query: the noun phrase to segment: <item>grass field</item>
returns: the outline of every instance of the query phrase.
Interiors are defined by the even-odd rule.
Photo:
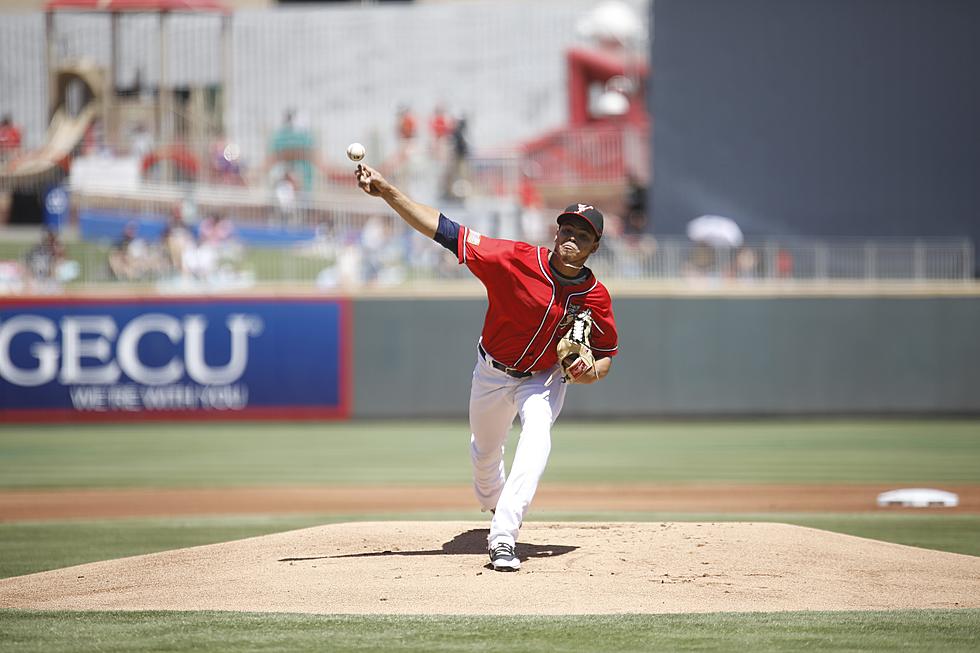
[[[242,258],[236,267],[240,270],[251,273],[257,282],[282,281],[313,282],[319,271],[334,262],[323,258],[298,252],[296,248],[286,247],[249,247],[244,250]],[[79,262],[79,277],[69,283],[69,287],[89,283],[103,283],[113,281],[108,264],[108,255],[112,244],[108,242],[73,241],[66,244],[67,258]],[[0,242],[0,260],[23,261],[35,242],[8,242]],[[120,222],[120,235],[123,226]]]
[[[858,613],[800,613],[620,616],[518,617],[504,620],[488,617],[365,617],[204,613],[57,613],[0,611],[0,641],[7,652],[98,651],[397,651],[420,653],[506,651],[537,653],[565,653],[746,650],[755,652],[812,650],[861,651],[975,651],[980,623],[980,611],[905,611]]]
[[[980,610],[867,613],[810,613],[534,618],[520,616],[518,606],[512,618],[335,617],[214,613],[42,613],[0,610],[0,649],[7,651],[96,650],[325,650],[474,651],[498,648],[509,651],[784,650],[976,650],[980,645]],[[461,422],[410,423],[380,422],[347,424],[216,424],[0,427],[0,487],[7,490],[93,488],[466,483],[469,477],[466,425]],[[639,482],[849,483],[874,482],[913,485],[980,483],[980,423],[969,421],[786,421],[747,422],[643,422],[562,424],[556,431],[553,454],[544,482],[616,483]],[[454,511],[409,514],[315,515],[269,515],[147,519],[32,521],[0,524],[0,576],[4,577],[85,562],[239,538],[352,519],[476,519],[478,514]],[[980,514],[870,512],[793,514],[534,513],[540,520],[771,520],[980,556]]]
[[[0,429],[0,488],[151,487],[469,483],[468,428],[464,422],[371,422],[346,424],[246,423],[149,425],[8,426]],[[966,421],[755,421],[751,422],[593,422],[565,423],[557,425],[546,480],[554,482],[629,482],[698,481],[829,483],[841,482],[934,483],[980,483],[980,422]]]

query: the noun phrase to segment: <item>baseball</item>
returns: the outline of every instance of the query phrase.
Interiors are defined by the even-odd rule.
[[[362,160],[366,154],[366,150],[362,144],[356,142],[348,145],[346,152],[349,159],[356,162]]]

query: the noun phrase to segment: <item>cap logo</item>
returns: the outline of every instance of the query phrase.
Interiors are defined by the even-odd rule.
[[[576,206],[578,207],[577,211],[578,213],[582,213],[587,210],[594,210],[594,206],[590,205],[585,205],[580,203]]]

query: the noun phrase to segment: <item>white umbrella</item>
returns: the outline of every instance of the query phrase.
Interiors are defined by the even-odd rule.
[[[703,215],[689,222],[686,231],[687,235],[691,240],[704,243],[716,247],[739,247],[743,241],[743,233],[737,224],[729,218],[715,215]]]

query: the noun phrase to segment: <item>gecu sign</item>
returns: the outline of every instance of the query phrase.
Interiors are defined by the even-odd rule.
[[[264,325],[257,315],[231,314],[226,321],[231,343],[229,360],[225,365],[211,366],[205,362],[204,337],[208,324],[203,315],[187,315],[181,320],[171,315],[151,313],[136,317],[119,330],[115,320],[109,316],[65,316],[60,321],[60,357],[58,339],[58,326],[51,319],[36,315],[17,315],[0,323],[0,378],[16,385],[30,387],[43,385],[57,379],[63,385],[109,385],[117,383],[123,373],[136,383],[147,385],[165,385],[179,382],[185,373],[194,381],[202,385],[228,385],[240,379],[248,363],[249,338],[260,334]],[[161,333],[176,345],[183,339],[183,357],[175,356],[164,364],[151,366],[140,360],[138,350],[141,339],[149,333]],[[20,334],[34,334],[41,339],[30,346],[30,356],[38,362],[35,367],[18,367],[11,358],[11,342]],[[96,364],[81,365],[83,358],[96,360]]]

